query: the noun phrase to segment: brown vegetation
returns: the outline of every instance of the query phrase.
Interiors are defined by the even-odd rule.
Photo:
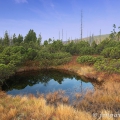
[[[36,98],[34,95],[22,96],[18,96],[12,97],[14,96],[7,95],[3,92],[0,92],[0,119],[3,120],[95,120],[99,118],[99,120],[120,120],[120,94],[119,87],[120,89],[120,84],[113,82],[115,83],[107,83],[105,84],[103,89],[98,89],[94,91],[89,91],[85,94],[75,93],[76,99],[72,102],[74,103],[69,104],[69,98],[64,95],[65,91],[57,91],[53,93],[48,93],[47,95],[39,94]]]
[[[77,63],[76,60],[78,56],[73,56],[72,61],[67,64],[58,66],[53,68],[58,69],[59,69],[68,71],[76,73],[80,76],[85,76],[86,78],[93,79],[99,81],[109,81],[107,80],[112,81],[120,81],[120,74],[118,74],[112,73],[112,74],[105,72],[99,72],[96,70],[95,70],[94,66],[90,65],[86,65]]]

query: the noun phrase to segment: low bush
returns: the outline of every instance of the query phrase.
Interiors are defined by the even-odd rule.
[[[47,53],[40,52],[38,60],[39,58],[40,62],[40,66],[45,67],[53,66],[56,65],[54,66],[64,64],[70,61],[72,57],[69,53],[63,52],[50,53],[46,52]]]
[[[109,48],[105,48],[101,53],[101,55],[102,55],[107,58],[118,59],[120,58],[120,49],[117,47],[107,47]]]
[[[88,55],[84,56],[80,56],[77,58],[77,62],[80,63],[88,64],[89,65],[93,64],[97,61],[100,61],[105,58],[101,57],[103,56],[98,56],[96,57]]]
[[[117,59],[103,59],[105,60],[97,61],[94,65],[94,66],[97,70],[102,71],[106,71],[112,73],[120,73],[120,59],[116,60]]]
[[[105,58],[102,56],[97,56],[97,57],[86,55],[88,56],[80,56],[77,58],[77,62],[81,64],[91,65],[95,65],[93,66],[97,69],[95,70],[101,71],[105,71],[111,73],[120,73],[120,59],[115,59]]]

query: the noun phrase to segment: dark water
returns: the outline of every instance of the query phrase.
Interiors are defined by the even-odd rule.
[[[18,95],[18,94],[22,95],[27,94],[32,94],[36,95],[38,93],[43,93],[45,94],[49,92],[53,92],[59,90],[65,90],[67,95],[68,93],[69,95],[75,92],[80,92],[85,91],[88,87],[88,89],[92,89],[94,88],[91,82],[90,82],[86,80],[82,79],[74,74],[52,70],[41,70],[43,71],[35,72],[27,72],[19,74],[16,75],[5,81],[3,85],[2,86],[2,90],[7,92],[7,94],[14,95]]]

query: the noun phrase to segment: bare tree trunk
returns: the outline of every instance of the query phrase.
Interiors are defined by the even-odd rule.
[[[82,14],[82,9],[81,11],[81,42],[82,40],[82,36],[83,32],[82,28],[83,30],[82,25],[82,19],[83,15]]]

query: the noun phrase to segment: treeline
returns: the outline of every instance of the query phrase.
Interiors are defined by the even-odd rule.
[[[46,39],[42,45],[41,43],[42,37],[40,34],[37,38],[35,31],[30,29],[25,37],[19,34],[17,37],[14,33],[11,39],[7,31],[5,33],[3,38],[0,38],[0,79],[1,81],[6,78],[14,74],[16,70],[20,67],[25,65],[25,63],[29,63],[29,61],[33,61],[33,65],[37,63],[37,67],[43,68],[47,68],[47,67],[59,65],[64,64],[70,61],[72,55],[79,55],[82,57],[79,57],[77,61],[80,63],[90,64],[94,64],[97,70],[102,70],[116,72],[120,72],[120,44],[120,31],[118,32],[115,31],[116,26],[114,24],[113,29],[113,30],[109,37],[101,42],[100,44],[96,44],[94,40],[90,45],[89,42],[83,41],[74,42],[74,41],[69,42],[66,44],[60,40],[52,40],[50,37],[47,41]],[[97,55],[98,57],[93,57]]]

